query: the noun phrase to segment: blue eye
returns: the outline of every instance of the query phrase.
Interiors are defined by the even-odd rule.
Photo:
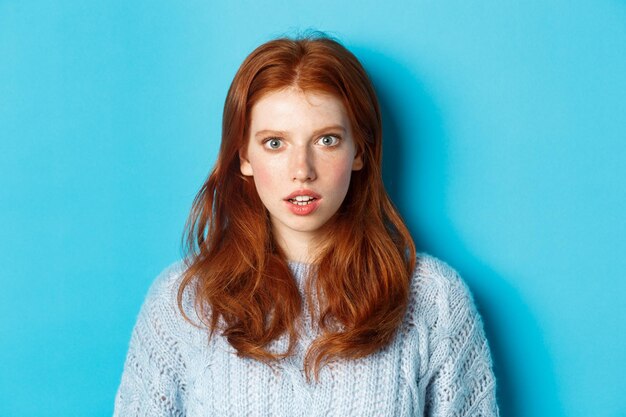
[[[282,140],[278,138],[270,138],[265,142],[265,146],[270,149],[279,149],[282,145]]]
[[[329,147],[334,146],[336,146],[339,142],[339,138],[335,136],[331,135],[326,135],[321,137],[318,141],[321,145]]]

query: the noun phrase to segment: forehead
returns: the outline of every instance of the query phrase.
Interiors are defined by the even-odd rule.
[[[262,96],[252,107],[250,117],[250,130],[253,132],[260,129],[278,129],[285,130],[290,128],[307,127],[320,124],[339,124],[349,129],[349,121],[345,107],[340,99],[331,94],[319,92],[307,92],[294,88],[289,88],[268,93]]]

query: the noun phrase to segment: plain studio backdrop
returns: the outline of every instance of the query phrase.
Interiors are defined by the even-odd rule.
[[[473,292],[484,321],[494,357],[500,407],[505,417],[626,417],[626,255],[626,167],[626,2],[614,0],[532,1],[298,1],[75,1],[0,0],[0,415],[4,417],[110,416],[131,332],[148,286],[161,269],[180,258],[180,235],[193,198],[214,163],[219,144],[222,106],[229,83],[246,54],[273,37],[314,28],[338,37],[364,63],[380,95],[385,125],[384,181],[420,248],[442,259],[458,270]]]

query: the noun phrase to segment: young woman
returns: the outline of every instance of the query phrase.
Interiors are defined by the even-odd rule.
[[[295,39],[277,39],[260,46],[246,58],[231,84],[224,107],[222,140],[217,163],[195,200],[186,228],[188,256],[164,271],[152,285],[135,326],[114,408],[117,416],[498,416],[489,348],[471,294],[457,273],[442,261],[423,253],[415,254],[414,243],[384,189],[381,175],[382,139],[381,117],[375,92],[358,59],[336,41],[320,36]]]

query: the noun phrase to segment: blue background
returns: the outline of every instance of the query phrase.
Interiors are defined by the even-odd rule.
[[[420,247],[456,267],[471,287],[484,320],[495,360],[499,401],[504,416],[626,417],[626,302],[626,253],[624,209],[626,202],[626,3],[622,1],[428,1],[291,2],[138,1],[74,1],[0,0],[0,363],[0,416],[110,416],[133,323],[149,284],[163,268],[180,257],[180,235],[193,198],[217,157],[223,100],[236,69],[252,48],[278,35],[314,27],[339,37],[363,62],[375,84],[385,113],[385,182]]]

